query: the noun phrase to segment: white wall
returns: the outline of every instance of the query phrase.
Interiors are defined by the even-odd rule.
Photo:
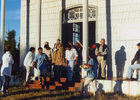
[[[100,41],[101,38],[105,38],[106,42],[109,46],[109,51],[108,68],[106,69],[110,69],[107,71],[110,72],[109,76],[110,76],[111,72],[115,78],[116,76],[116,70],[117,70],[115,62],[115,55],[118,50],[120,50],[120,46],[124,46],[125,48],[124,52],[123,50],[117,53],[117,54],[116,58],[120,60],[117,62],[118,67],[123,66],[121,63],[125,62],[124,71],[123,75],[125,78],[127,71],[127,69],[130,64],[130,62],[134,55],[137,50],[136,45],[139,41],[140,35],[139,36],[140,30],[139,31],[140,23],[140,0],[89,0],[89,4],[98,7],[98,12],[97,27],[97,42],[101,42]],[[57,38],[60,37],[61,31],[61,20],[60,12],[62,9],[62,0],[42,0],[42,4],[41,25],[41,46],[43,47],[45,41],[49,41],[50,42],[50,46],[53,47],[53,45],[56,41]],[[37,23],[36,19],[37,11],[37,7],[36,0],[30,0],[30,13],[29,34],[29,46],[35,46],[36,36],[36,31],[37,27],[36,23]],[[26,15],[26,9],[27,5],[25,3],[26,0],[21,0],[21,43],[21,62],[24,57],[25,53],[26,43],[26,27],[27,22]],[[82,0],[65,0],[66,3],[65,8],[70,7],[76,5],[82,4]],[[110,7],[108,1],[112,1],[110,3]],[[125,59],[125,52],[126,54],[126,62]],[[118,69],[122,71],[122,68]],[[110,65],[111,63],[112,61],[112,65]],[[110,71],[112,68],[112,72]]]

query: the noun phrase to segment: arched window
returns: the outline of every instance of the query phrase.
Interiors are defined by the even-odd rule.
[[[83,8],[81,7],[76,7],[65,11],[63,14],[63,23],[70,23],[77,22],[81,22],[83,18]],[[88,13],[89,21],[92,20],[92,21],[96,19],[96,8],[94,7],[89,7],[88,9]]]

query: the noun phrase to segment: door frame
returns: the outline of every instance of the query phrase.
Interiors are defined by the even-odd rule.
[[[88,4],[90,5],[87,6],[96,8],[96,18],[92,20],[87,20],[90,22],[91,21],[95,21],[95,26],[96,24],[95,28],[96,26],[95,30],[96,28],[95,33],[96,38],[94,39],[96,39],[95,42],[98,42],[98,7],[93,5]],[[62,23],[63,25],[62,20],[62,9],[59,13],[60,20],[59,21],[59,37],[62,42],[62,36],[63,38],[62,31]],[[65,10],[67,10],[77,7],[81,7],[84,5],[78,4],[80,5],[75,5],[67,7]],[[70,23],[78,23],[75,21],[71,22],[67,22]],[[77,21],[79,22],[83,22],[82,19],[81,21]]]

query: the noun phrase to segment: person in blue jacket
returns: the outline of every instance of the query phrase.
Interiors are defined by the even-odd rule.
[[[91,66],[85,69],[86,72],[87,70],[87,76],[84,83],[84,96],[87,96],[87,88],[90,82],[96,79],[97,77],[97,71],[98,65],[96,61],[94,60],[92,55],[90,55],[89,58],[88,64]]]

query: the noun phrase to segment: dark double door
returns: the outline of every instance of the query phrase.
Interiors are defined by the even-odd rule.
[[[63,24],[62,27],[62,42],[64,46],[64,49],[69,41],[70,42],[74,44],[78,41],[80,41],[82,43],[83,42],[82,39],[82,27],[83,29],[82,23],[65,23],[67,24]],[[88,25],[89,29],[88,40],[87,39],[88,43],[88,47],[89,45],[90,47],[95,43],[96,39],[96,32],[95,28],[96,30],[95,21],[91,22],[89,22],[89,27]]]

